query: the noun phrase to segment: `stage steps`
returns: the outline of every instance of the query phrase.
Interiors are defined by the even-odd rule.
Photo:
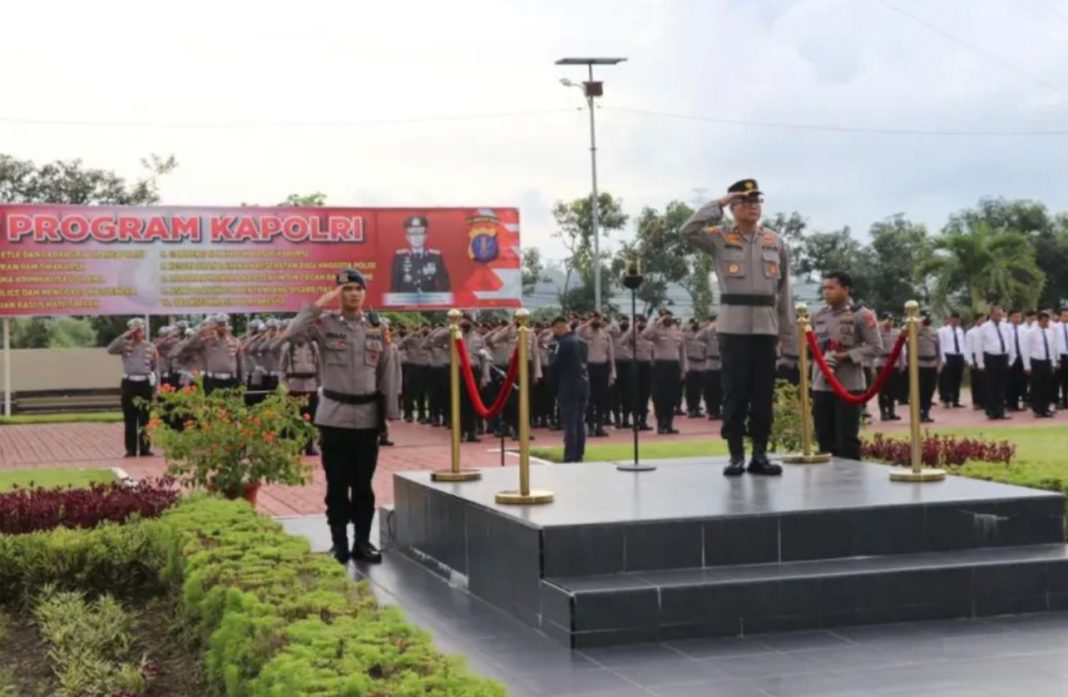
[[[696,568],[552,578],[542,580],[542,630],[578,648],[642,641],[673,640],[721,635],[733,636],[765,632],[919,620],[973,617],[1068,609],[1068,548],[1063,543],[1012,547],[966,549],[941,552]]]

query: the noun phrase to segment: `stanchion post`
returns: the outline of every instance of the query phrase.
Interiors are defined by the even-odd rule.
[[[449,469],[431,472],[432,481],[449,482],[461,482],[481,479],[481,471],[461,468],[460,459],[461,420],[460,415],[460,362],[456,343],[461,334],[459,325],[463,314],[457,309],[453,309],[448,312],[450,361],[450,420],[451,442],[451,465]]]
[[[935,468],[924,468],[922,461],[920,414],[920,398],[918,352],[919,303],[910,299],[904,306],[906,314],[909,390],[911,457],[910,470],[892,470],[890,475],[891,481],[916,482],[944,481],[946,475],[944,470]]]
[[[807,335],[810,327],[810,319],[807,303],[799,302],[796,306],[798,336],[799,399],[801,423],[802,453],[784,457],[783,462],[789,464],[815,464],[831,462],[832,456],[828,453],[813,453],[811,424],[810,375]]]
[[[529,451],[530,429],[529,399],[530,393],[530,378],[528,360],[530,311],[521,308],[516,313],[516,319],[519,325],[518,334],[517,356],[519,377],[519,405],[518,416],[520,457],[519,470],[519,489],[499,492],[494,499],[499,504],[541,504],[553,502],[554,495],[551,491],[541,490],[532,490],[530,486],[530,455]],[[505,389],[511,389],[511,385],[506,385]]]
[[[637,365],[637,341],[638,337],[636,303],[636,294],[643,281],[640,257],[636,257],[634,261],[629,263],[622,281],[623,285],[630,290],[632,303],[631,322],[631,333],[632,370],[630,375],[633,396],[632,405],[628,405],[633,411],[633,462],[622,462],[617,464],[616,469],[625,472],[637,472],[652,471],[656,469],[653,464],[639,462],[639,435],[640,427],[638,415],[640,411],[640,397],[638,388]]]

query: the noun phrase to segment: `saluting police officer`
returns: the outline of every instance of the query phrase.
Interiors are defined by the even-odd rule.
[[[675,321],[672,313],[665,309],[656,320],[641,333],[641,338],[653,343],[653,398],[657,422],[657,432],[662,435],[677,434],[678,430],[674,428],[675,407],[679,396],[681,381],[687,367],[683,333]]]
[[[826,303],[812,318],[813,330],[823,352],[837,379],[845,389],[857,395],[866,389],[864,362],[877,354],[882,346],[875,312],[852,302],[852,278],[846,273],[837,271],[826,274],[823,279],[823,296]],[[860,460],[860,443],[858,435],[861,417],[862,406],[850,404],[840,399],[833,391],[818,365],[813,365],[812,374],[813,396],[813,421],[820,450],[841,458]]]
[[[922,320],[917,333],[917,339],[921,412],[921,423],[933,423],[930,413],[938,377],[938,373],[941,368],[941,354],[939,337],[936,330],[932,325],[930,315],[923,312]]]
[[[616,379],[616,370],[613,339],[608,329],[604,327],[602,315],[598,312],[594,312],[588,321],[579,325],[575,334],[587,344],[587,366],[590,385],[590,392],[587,407],[587,421],[590,428],[590,435],[597,437],[604,437],[608,435],[604,429],[605,425],[611,421],[609,409],[610,390]]]
[[[391,291],[404,293],[423,292],[448,292],[450,288],[450,280],[440,251],[426,248],[428,232],[428,219],[424,216],[413,216],[406,219],[404,226],[409,248],[396,251],[392,262],[391,281]]]
[[[716,314],[711,314],[708,320],[697,334],[697,338],[706,345],[706,370],[703,394],[708,414],[708,420],[720,420],[722,416],[722,406],[721,357],[716,322],[717,318]]]
[[[896,414],[896,406],[897,396],[900,392],[899,382],[902,378],[905,365],[903,360],[904,354],[900,354],[897,363],[890,371],[889,376],[878,396],[879,407],[882,421],[896,421],[902,418]],[[884,312],[879,327],[881,346],[874,364],[877,372],[881,372],[888,363],[900,332],[894,325],[893,315]]]
[[[727,195],[701,208],[682,226],[681,233],[690,244],[712,255],[721,295],[718,328],[721,352],[724,401],[722,433],[730,449],[730,462],[723,474],[730,476],[741,475],[745,470],[744,438],[747,421],[753,447],[749,470],[753,474],[780,475],[783,468],[768,461],[766,450],[773,417],[774,378],[778,344],[781,337],[784,347],[792,346],[795,320],[788,266],[788,251],[784,241],[774,232],[760,226],[762,193],[754,179],[744,179],[730,186]],[[729,207],[734,220],[734,226],[721,225],[724,207]]]
[[[303,335],[318,346],[322,359],[322,389],[314,420],[321,433],[322,461],[327,480],[326,513],[333,543],[332,555],[344,565],[350,558],[373,563],[381,562],[381,554],[369,538],[376,505],[372,482],[377,463],[379,438],[386,420],[398,418],[397,400],[388,398],[396,393],[393,354],[387,350],[383,328],[375,316],[364,313],[363,306],[367,285],[363,274],[354,269],[345,269],[337,275],[337,287],[301,310],[291,322],[284,335],[287,340]],[[355,538],[350,551],[348,544],[347,527],[350,522],[355,526]],[[323,312],[340,298],[340,312]]]
[[[284,331],[274,342],[280,349],[280,359],[279,364],[284,370],[288,394],[292,399],[302,400],[301,411],[308,419],[313,419],[318,406],[318,390],[321,383],[321,359],[318,347],[302,334],[289,337]],[[315,445],[315,439],[310,439],[305,448],[305,454],[309,456],[319,455]]]
[[[134,400],[139,397],[147,401],[153,398],[157,381],[158,353],[155,346],[146,339],[145,323],[142,319],[134,318],[127,323],[127,331],[113,340],[106,349],[109,354],[121,356],[123,371],[121,387],[121,405],[124,419],[125,457],[152,456],[148,437],[144,430],[148,422],[149,414],[148,404],[138,405]]]
[[[205,322],[197,334],[183,342],[175,349],[179,360],[201,365],[205,374],[204,387],[206,393],[210,393],[216,389],[225,389],[237,387],[242,373],[241,365],[240,344],[230,333],[229,316],[221,312]]]

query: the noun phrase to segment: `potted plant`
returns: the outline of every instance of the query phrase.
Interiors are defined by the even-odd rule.
[[[162,448],[168,465],[168,474],[176,478],[183,486],[204,488],[231,498],[243,497],[254,506],[260,485],[277,483],[298,485],[310,482],[311,468],[303,461],[303,452],[308,441],[315,436],[315,428],[300,412],[300,402],[288,396],[282,386],[261,401],[252,405],[246,404],[244,388],[214,390],[211,394],[205,393],[201,377],[196,376],[192,384],[177,389],[167,385],[161,387],[158,400],[152,404],[150,418],[146,429],[153,443]]]

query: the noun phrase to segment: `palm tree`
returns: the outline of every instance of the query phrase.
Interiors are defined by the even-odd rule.
[[[984,311],[994,302],[1010,306],[1031,308],[1036,305],[1046,280],[1045,274],[1038,266],[1034,247],[1025,235],[1015,230],[993,229],[986,221],[968,221],[947,228],[934,243],[934,254],[917,268],[917,278],[932,276],[935,280],[931,295],[932,302],[937,310],[943,311],[962,301],[969,303],[972,311]]]

